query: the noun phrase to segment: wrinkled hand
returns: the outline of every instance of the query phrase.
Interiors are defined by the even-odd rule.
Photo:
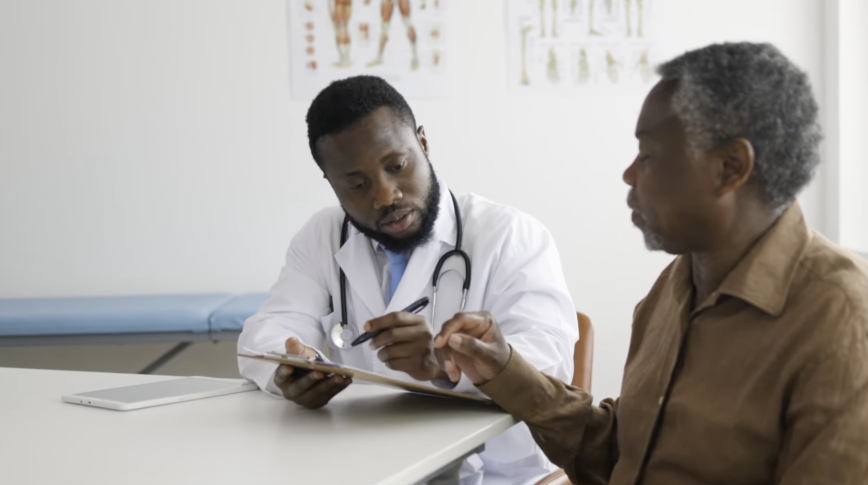
[[[438,377],[446,377],[435,353],[433,342],[433,336],[427,322],[424,317],[416,314],[404,312],[395,312],[366,322],[364,326],[365,331],[383,331],[372,339],[370,345],[373,350],[380,349],[377,353],[377,357],[391,369],[404,372],[419,381],[429,381]]]
[[[316,409],[325,405],[335,396],[353,382],[347,377],[336,375],[327,376],[318,371],[312,371],[305,369],[296,369],[289,365],[280,365],[276,371],[273,379],[275,384],[282,392],[285,398],[309,409]],[[285,342],[286,353],[316,358],[318,354],[312,349],[302,344],[295,338],[290,338]]]
[[[444,350],[444,369],[452,382],[457,382],[463,372],[476,385],[484,384],[494,378],[506,367],[511,355],[511,349],[502,334],[493,316],[487,312],[458,313],[450,320],[445,322],[435,341],[435,348]]]

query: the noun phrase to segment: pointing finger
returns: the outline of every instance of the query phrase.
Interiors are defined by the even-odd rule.
[[[461,313],[457,314],[451,319],[443,324],[440,332],[434,342],[436,348],[441,348],[447,345],[447,342],[453,334],[460,333],[464,333],[478,338],[482,336],[489,327],[491,323],[490,315],[485,312],[478,312],[474,313]]]

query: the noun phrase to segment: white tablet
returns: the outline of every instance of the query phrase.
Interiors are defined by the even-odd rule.
[[[253,390],[257,388],[255,384],[240,380],[219,379],[202,377],[188,377],[145,384],[135,385],[90,392],[62,396],[62,402],[105,408],[116,410],[130,410],[200,399]]]

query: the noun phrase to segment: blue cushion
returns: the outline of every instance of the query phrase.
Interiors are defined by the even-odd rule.
[[[211,329],[213,332],[226,331],[241,331],[244,321],[249,317],[256,313],[268,297],[268,293],[251,293],[235,298],[222,306],[213,313],[210,319]]]
[[[27,336],[180,332],[209,332],[208,320],[213,311],[234,297],[230,294],[195,294],[188,295],[59,298],[0,299],[0,336]]]

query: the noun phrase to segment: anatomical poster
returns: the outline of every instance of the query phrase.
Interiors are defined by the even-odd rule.
[[[510,85],[515,91],[569,93],[602,88],[616,88],[624,86],[649,85],[654,79],[656,23],[655,15],[659,0],[508,0],[507,13],[508,73]]]
[[[408,98],[438,97],[447,93],[449,88],[447,69],[451,54],[447,48],[447,30],[446,15],[450,0],[287,0],[292,94],[294,98],[309,100],[332,81],[360,74],[376,75],[385,79]]]

